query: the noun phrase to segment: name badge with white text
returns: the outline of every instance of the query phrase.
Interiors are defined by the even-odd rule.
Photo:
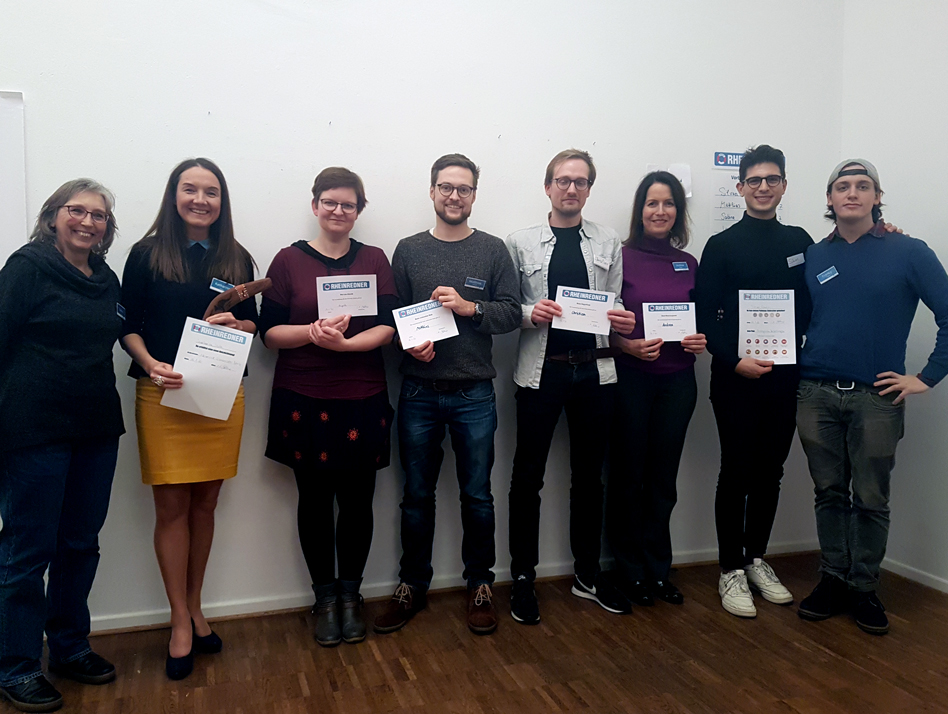
[[[121,318],[123,321],[126,320],[126,309],[120,303],[116,303],[116,312],[117,316]]]
[[[465,278],[464,286],[466,287],[475,289],[480,290],[484,290],[486,286],[486,280],[470,277]]]
[[[210,289],[218,293],[222,293],[234,287],[233,285],[222,280],[217,278],[213,278],[210,284]]]
[[[835,266],[831,266],[831,267],[824,271],[820,273],[816,276],[818,281],[821,285],[838,276],[839,274]]]
[[[672,263],[672,268],[673,266],[674,271],[679,272],[688,271],[689,269],[688,263],[684,261],[678,262],[677,261]]]

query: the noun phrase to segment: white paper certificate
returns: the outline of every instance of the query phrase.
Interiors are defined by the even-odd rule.
[[[755,291],[739,290],[739,356],[772,361],[776,364],[796,364],[796,345],[794,295],[794,290],[770,291]]]
[[[695,305],[692,301],[683,303],[642,303],[642,315],[644,322],[645,339],[661,338],[664,342],[681,342],[683,338],[697,333],[695,313]]]
[[[615,293],[558,286],[555,302],[562,308],[562,316],[555,316],[552,321],[552,328],[561,329],[592,334],[609,335],[611,325],[606,313],[614,306]]]
[[[374,316],[378,314],[377,302],[376,275],[343,275],[317,278],[318,313],[320,318],[327,318],[347,314],[353,316]]]
[[[397,330],[403,349],[414,347],[429,340],[433,342],[459,335],[453,311],[441,304],[439,300],[431,300],[402,308],[393,310]]]
[[[229,418],[248,358],[253,337],[250,333],[215,325],[189,317],[186,321],[173,367],[184,379],[182,388],[165,391],[161,401],[161,405],[225,421]]]

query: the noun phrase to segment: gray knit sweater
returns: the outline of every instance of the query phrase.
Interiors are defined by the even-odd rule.
[[[491,359],[492,335],[510,332],[518,328],[521,322],[519,282],[509,254],[502,240],[476,229],[468,238],[456,242],[440,241],[427,231],[405,238],[399,242],[393,255],[392,266],[400,299],[404,306],[429,300],[434,289],[439,286],[454,287],[463,299],[483,302],[484,316],[479,325],[471,318],[454,315],[460,335],[434,343],[435,358],[425,364],[405,353],[401,367],[402,374],[424,379],[443,380],[472,380],[491,379],[497,375]]]

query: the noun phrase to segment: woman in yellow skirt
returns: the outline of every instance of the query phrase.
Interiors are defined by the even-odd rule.
[[[160,405],[164,390],[182,388],[183,376],[172,369],[186,317],[202,318],[217,290],[253,280],[254,263],[249,253],[235,240],[228,191],[223,174],[213,162],[201,158],[184,161],[171,173],[156,220],[143,239],[133,246],[124,269],[122,291],[126,317],[123,345],[134,359],[128,375],[136,379],[136,417],[143,482],[152,486],[156,509],[155,550],[170,604],[172,629],[166,671],[170,679],[183,679],[193,670],[193,653],[217,653],[223,645],[206,622],[201,607],[201,591],[214,531],[214,513],[221,484],[236,474],[244,414],[243,386],[239,391],[229,418],[225,422]],[[208,317],[210,323],[255,333],[256,301],[246,300],[227,312]]]

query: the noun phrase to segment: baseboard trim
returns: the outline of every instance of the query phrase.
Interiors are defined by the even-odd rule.
[[[918,583],[940,591],[948,593],[948,579],[942,578],[903,563],[885,557],[882,567],[896,574]]]

